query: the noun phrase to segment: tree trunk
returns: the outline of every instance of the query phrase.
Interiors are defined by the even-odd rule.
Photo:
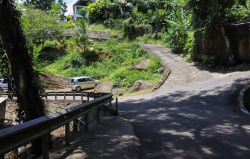
[[[0,0],[0,37],[3,43],[4,49],[6,50],[8,58],[10,63],[11,69],[12,74],[14,78],[16,88],[16,92],[20,108],[24,110],[25,114],[24,122],[25,121],[31,120],[45,115],[43,102],[39,94],[39,86],[37,81],[34,76],[34,72],[32,66],[32,61],[28,53],[25,39],[20,24],[19,17],[20,19],[20,14],[15,7],[14,0]],[[36,141],[32,143],[36,148],[38,154],[40,150],[40,141]]]

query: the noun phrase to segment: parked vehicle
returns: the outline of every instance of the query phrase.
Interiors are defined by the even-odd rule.
[[[7,79],[2,79],[4,78],[0,79],[0,92],[4,92],[3,91],[8,89],[8,84]]]
[[[101,83],[99,81],[86,76],[81,76],[83,77],[75,77],[71,79],[71,86],[73,91],[77,91],[78,92],[82,90],[83,89],[88,89],[95,88],[97,84]]]

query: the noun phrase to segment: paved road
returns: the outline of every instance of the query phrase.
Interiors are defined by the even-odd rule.
[[[169,50],[157,45],[143,45],[142,47],[147,50],[158,55],[162,58],[164,64],[166,64],[171,68],[172,72],[169,78],[159,90],[148,95],[132,97],[125,97],[121,99],[120,108],[121,112],[133,125],[142,145],[141,150],[141,158],[150,159],[154,158],[165,159],[188,159],[203,158],[248,159],[250,156],[250,117],[241,113],[232,111],[236,104],[237,93],[241,87],[250,82],[250,71],[243,72],[237,71],[227,73],[223,72],[221,73],[209,71],[200,66],[195,66],[195,64],[186,62],[181,57],[171,54]]]

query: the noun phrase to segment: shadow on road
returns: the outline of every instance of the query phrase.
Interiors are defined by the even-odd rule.
[[[168,158],[172,159],[177,158],[239,158],[249,158],[250,154],[250,117],[233,111],[239,87],[235,90],[231,90],[233,87],[225,88],[221,86],[208,90],[175,91],[164,96],[160,96],[149,100],[143,98],[136,100],[130,100],[120,103],[120,109],[123,115],[131,121],[142,145],[143,154],[143,158]]]

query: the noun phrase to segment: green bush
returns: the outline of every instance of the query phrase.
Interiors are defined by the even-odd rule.
[[[108,0],[100,0],[93,3],[92,3],[88,6],[88,10],[90,22],[103,22],[109,19],[124,19],[130,17],[132,10],[132,6],[125,2],[115,1],[112,3]]]
[[[144,34],[152,32],[152,28],[151,25],[140,24],[139,26],[139,24],[135,24],[133,19],[131,18],[124,21],[123,26],[124,37],[126,37],[130,40],[133,40],[140,36],[143,36]]]
[[[162,29],[166,27],[167,23],[167,18],[168,12],[164,9],[157,9],[157,10],[152,13],[151,12],[152,16],[151,15],[149,23],[152,27],[154,32],[160,32]]]
[[[90,22],[94,22],[107,20],[106,19],[105,15],[106,9],[106,7],[108,3],[107,4],[106,0],[99,0],[93,3],[90,3],[87,8],[89,15]]]
[[[191,14],[180,6],[178,9],[177,8],[173,14],[172,12],[171,18],[167,21],[168,23],[167,34],[165,38],[165,41],[168,42],[173,51],[177,53],[184,53],[184,51],[188,36],[188,32],[191,31],[192,31],[191,18]]]
[[[61,48],[62,46],[62,45],[59,41],[55,39],[56,40],[46,40],[43,45],[43,48],[49,47],[54,48]]]
[[[103,22],[105,23],[103,23],[105,27],[113,29],[122,30],[123,28],[123,20],[119,19],[114,19],[110,18],[112,19],[107,19],[107,20]]]

